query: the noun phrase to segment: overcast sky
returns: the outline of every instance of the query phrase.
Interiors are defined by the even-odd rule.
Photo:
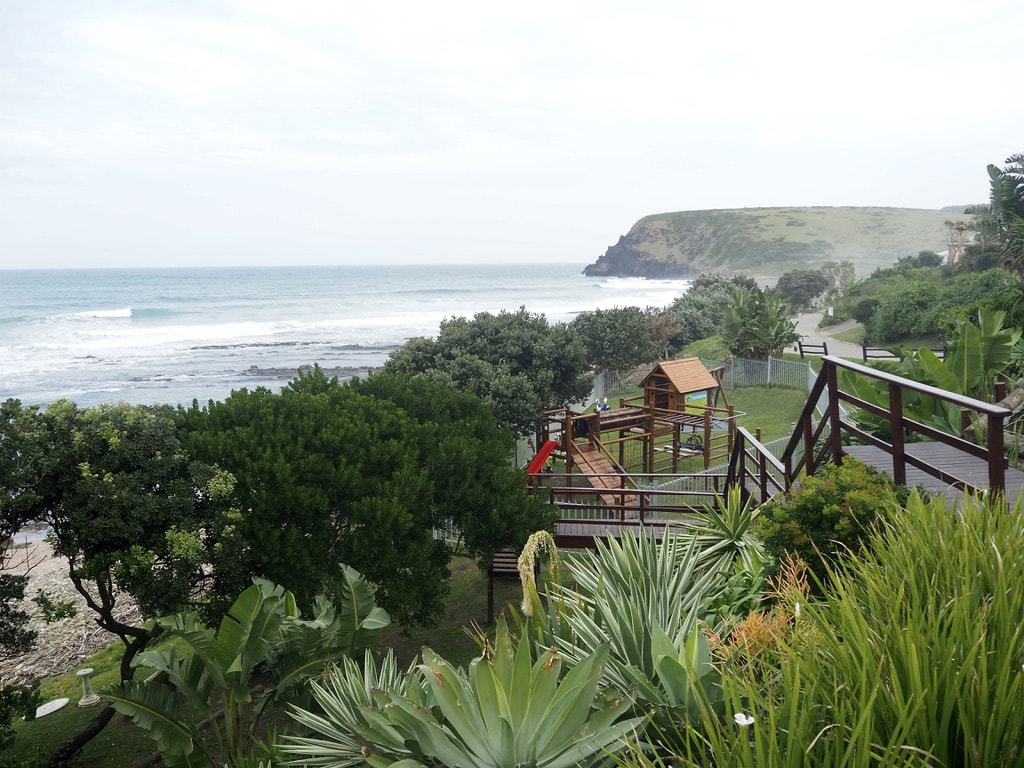
[[[987,201],[986,166],[1024,149],[1024,102],[1017,93],[1024,62],[1024,4],[1019,0],[920,0],[680,2],[528,0],[515,3],[364,0],[131,0],[0,0],[0,268],[522,261],[592,262],[644,215],[677,210],[793,205],[935,207]]]

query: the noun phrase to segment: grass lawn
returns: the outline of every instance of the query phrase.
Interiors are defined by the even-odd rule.
[[[394,648],[396,656],[403,666],[407,665],[423,646],[428,646],[454,665],[464,665],[477,656],[479,650],[471,635],[473,626],[485,627],[487,618],[487,578],[472,560],[459,557],[451,563],[450,593],[448,597],[446,615],[436,626],[404,633],[392,626],[385,634],[384,645]],[[508,604],[519,605],[522,596],[519,580],[511,576],[500,576],[495,578],[494,596],[495,614],[499,615]]]
[[[737,418],[736,423],[754,434],[760,428],[763,442],[790,435],[793,430],[793,426],[803,408],[807,398],[807,391],[776,387],[771,388],[753,387],[742,387],[727,393],[728,399],[737,412],[742,412],[746,415]]]

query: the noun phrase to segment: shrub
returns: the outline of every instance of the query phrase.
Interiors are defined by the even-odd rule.
[[[867,324],[874,315],[881,301],[876,298],[871,297],[862,299],[855,304],[851,313],[852,317],[858,322],[862,324]]]
[[[829,580],[828,564],[837,562],[844,553],[862,551],[869,534],[877,522],[885,517],[888,510],[906,500],[906,489],[898,489],[890,478],[854,459],[846,458],[841,465],[830,464],[814,476],[805,478],[800,485],[782,500],[770,503],[762,511],[760,528],[768,554],[781,561],[787,552],[804,560],[821,585],[826,586]]]

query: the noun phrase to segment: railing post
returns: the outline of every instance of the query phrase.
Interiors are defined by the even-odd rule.
[[[1003,426],[1003,420],[1001,416],[994,414],[989,414],[987,418],[987,440],[988,456],[989,490],[998,492],[1005,497],[1005,452]]]
[[[746,442],[741,433],[737,440],[737,448],[738,462],[736,479],[739,483],[741,488],[745,488],[746,484]]]
[[[829,395],[829,409],[830,435],[829,439],[833,456],[833,463],[842,464],[842,445],[839,403],[838,378],[837,366],[826,359],[825,363],[826,383]]]
[[[768,470],[767,463],[763,455],[759,455],[759,478],[760,496],[758,500],[759,504],[767,501],[769,497],[768,494]]]
[[[812,443],[813,435],[813,421],[811,415],[803,420],[801,427],[803,432],[805,473],[808,477],[813,475],[816,467],[814,452],[814,447]],[[826,413],[822,418],[828,418],[830,414]]]
[[[902,389],[897,383],[889,383],[889,401],[893,472],[893,479],[899,485],[906,486],[906,469],[903,425],[902,402]]]

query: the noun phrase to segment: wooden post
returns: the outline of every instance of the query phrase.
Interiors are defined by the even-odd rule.
[[[826,384],[829,395],[828,417],[830,422],[830,441],[833,457],[833,463],[842,464],[842,445],[839,403],[838,378],[836,365],[826,359],[823,362],[826,375]]]
[[[1005,458],[1004,454],[1005,450],[1002,417],[998,415],[990,414],[987,419],[988,433],[988,440],[987,444],[988,452],[989,485],[990,491],[997,492],[1005,497]]]
[[[895,482],[899,485],[906,486],[906,472],[905,451],[902,418],[902,389],[897,383],[889,383],[889,402],[892,452],[893,476]]]

